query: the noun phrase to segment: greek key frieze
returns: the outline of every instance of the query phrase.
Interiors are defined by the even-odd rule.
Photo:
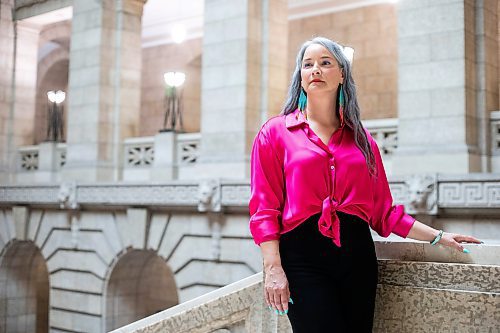
[[[447,208],[455,208],[459,207],[468,208],[500,208],[500,181],[496,182],[492,181],[488,182],[444,182],[439,184],[439,198],[438,203],[440,207]]]

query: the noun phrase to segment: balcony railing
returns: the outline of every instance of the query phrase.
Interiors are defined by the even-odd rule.
[[[157,137],[149,137],[129,138],[124,141],[123,164],[124,180],[148,180],[156,177],[150,175],[150,170],[155,167],[163,168],[162,164],[155,164],[155,149],[160,155],[167,151],[173,155],[162,158],[163,162],[168,161],[168,165],[172,168],[172,179],[183,179],[189,176],[193,167],[199,160],[201,133],[181,133],[171,135],[171,141],[156,140]],[[398,118],[387,118],[385,119],[366,120],[362,122],[377,142],[383,157],[387,173],[391,175],[392,165],[392,155],[398,147]],[[37,172],[40,168],[40,163],[44,158],[41,146],[27,146],[18,148],[18,173],[24,174]],[[491,150],[492,172],[500,172],[500,111],[491,112],[490,123]],[[66,158],[66,143],[57,143],[55,157],[55,171],[57,172],[64,166]],[[156,145],[170,145],[167,149]]]

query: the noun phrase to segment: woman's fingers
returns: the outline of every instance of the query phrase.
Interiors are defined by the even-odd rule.
[[[477,244],[483,243],[483,242],[476,238],[471,236],[457,235],[456,234],[455,240],[458,242],[479,243]]]
[[[288,281],[282,267],[278,266],[266,271],[264,283],[264,287],[266,302],[273,310],[282,315],[288,312],[288,302],[290,298],[290,294],[288,285]]]
[[[264,295],[266,304],[268,307],[272,307],[270,300],[270,297],[268,292],[264,287]]]
[[[282,294],[281,297],[281,304],[284,312],[287,313],[288,313],[288,305],[290,297],[290,293],[287,287]]]
[[[470,251],[469,250],[464,248],[460,243],[464,242],[465,243],[475,243],[479,244],[483,242],[471,236],[461,235],[459,234],[445,233],[442,238],[443,239],[439,242],[445,245],[454,248],[459,251],[465,253],[470,253]]]
[[[279,312],[279,314],[282,314],[284,311],[282,306],[281,295],[281,290],[279,289],[275,289],[274,295],[276,304],[276,308]]]

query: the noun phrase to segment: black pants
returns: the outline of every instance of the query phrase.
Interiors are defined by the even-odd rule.
[[[359,333],[372,332],[375,299],[378,275],[378,270],[375,250],[368,223],[358,217],[337,211],[340,222],[341,248],[337,247],[330,238],[325,237],[319,232],[317,222],[320,217],[319,213],[310,217],[295,229],[281,236],[279,245],[282,265],[288,280],[290,291],[294,304],[289,303],[288,317],[291,323],[294,333],[305,333],[354,332]]]

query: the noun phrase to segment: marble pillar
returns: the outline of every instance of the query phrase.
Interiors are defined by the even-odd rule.
[[[67,158],[62,175],[63,179],[85,181],[117,181],[121,179],[123,154],[122,143],[124,138],[137,136],[138,132],[140,105],[141,53],[141,23],[144,0],[93,1],[74,0],[70,56],[68,111]]]
[[[438,0],[434,1],[406,0],[398,4],[398,45],[399,49],[398,98],[399,119],[398,138],[398,147],[393,158],[393,174],[404,174],[428,172],[465,173],[488,171],[488,148],[485,144],[486,129],[484,123],[486,116],[485,103],[477,102],[481,95],[481,82],[485,79],[484,64],[484,52],[478,51],[478,40],[482,37],[481,33],[477,33],[480,19],[475,1],[469,0]]]
[[[8,162],[13,160],[8,158],[12,149],[12,134],[13,112],[12,97],[13,67],[14,65],[13,56],[15,44],[14,43],[14,24],[12,14],[12,9],[14,5],[14,0],[0,0],[0,70],[3,75],[0,75],[0,184],[4,184],[10,182],[10,176],[13,166]]]
[[[288,83],[287,68],[287,31],[288,21],[286,0],[205,0],[202,73],[201,140],[197,177],[249,178],[249,158],[254,137],[262,124],[268,117],[278,114],[284,99]]]

